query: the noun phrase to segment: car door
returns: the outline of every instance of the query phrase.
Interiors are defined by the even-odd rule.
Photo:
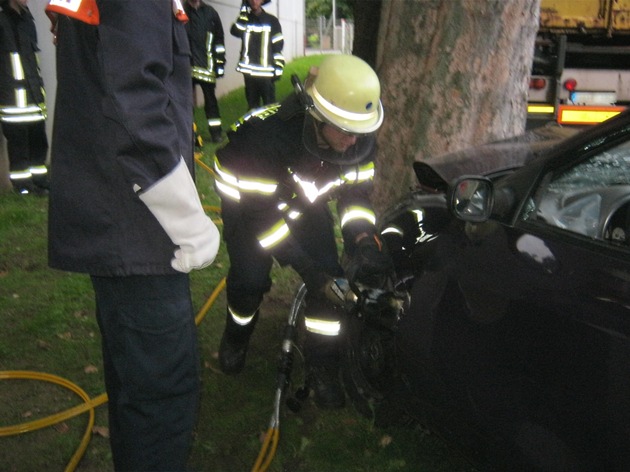
[[[442,312],[438,330],[450,342],[448,374],[452,386],[464,386],[465,395],[459,396],[472,413],[471,418],[490,433],[494,431],[509,441],[527,462],[544,470],[629,470],[630,458],[630,276],[630,146],[626,139],[613,145],[584,147],[584,156],[567,156],[548,167],[529,195],[514,225],[508,225],[492,220],[480,224],[466,223],[452,234],[452,260],[448,272],[451,313]],[[461,296],[461,304],[452,305],[457,296]]]

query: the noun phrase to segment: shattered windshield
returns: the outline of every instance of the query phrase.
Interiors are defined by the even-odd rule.
[[[535,199],[534,207],[525,213],[524,219],[535,219],[544,221],[554,226],[594,238],[602,238],[606,223],[620,203],[630,197],[630,142],[626,142],[618,146],[596,155],[557,175],[551,173],[544,179]]]

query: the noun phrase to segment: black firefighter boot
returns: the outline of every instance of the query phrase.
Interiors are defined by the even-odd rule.
[[[306,383],[307,387],[313,390],[315,403],[319,408],[326,409],[331,409],[342,408],[345,404],[345,395],[340,378],[340,362],[337,344],[337,337],[331,337],[307,333],[305,350],[306,362]]]
[[[252,320],[247,326],[241,326],[235,322],[228,310],[226,321],[226,325],[221,340],[219,350],[219,362],[222,372],[228,375],[232,375],[240,373],[244,368],[250,337],[254,329],[258,316],[258,311],[256,311]]]
[[[209,130],[211,137],[213,143],[219,143],[223,140],[222,133],[222,128],[219,126],[211,126],[210,125]]]

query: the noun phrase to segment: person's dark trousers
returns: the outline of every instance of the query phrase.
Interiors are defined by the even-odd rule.
[[[45,165],[48,149],[48,141],[45,126],[45,120],[28,123],[14,123],[2,122],[2,131],[6,139],[7,145],[7,152],[9,159],[10,172],[28,171],[32,167]]]
[[[333,277],[339,277],[343,275],[343,271],[339,263],[338,249],[336,244],[334,230],[334,220],[327,204],[315,204],[305,208],[301,217],[292,223],[291,230],[293,235],[299,242],[301,246],[318,265],[321,270]],[[304,351],[306,363],[329,364],[337,364],[339,352],[339,337],[305,332]],[[307,294],[306,301],[306,311],[311,316],[316,314],[318,318],[338,320],[340,316],[339,311],[327,299],[321,299],[321,295]]]
[[[193,84],[198,84],[201,88],[204,99],[204,111],[211,136],[214,140],[221,136],[221,123],[220,112],[217,98],[216,97],[216,85],[211,83],[199,81],[193,81]]]
[[[272,256],[262,248],[256,236],[259,232],[243,212],[240,204],[225,200],[222,203],[223,235],[230,262],[227,279],[226,292],[228,305],[239,313],[246,314],[254,313],[259,307],[265,294],[270,290],[272,283],[270,276],[273,262]],[[241,332],[243,337],[251,335],[251,329],[245,329],[230,320],[229,325],[234,324],[233,329],[230,328],[231,333]]]
[[[197,335],[187,273],[170,275],[111,277],[91,276],[95,292],[97,320],[101,331],[105,381],[108,398],[110,439],[115,471],[185,471],[192,443],[192,436],[198,414],[200,387]]]
[[[272,267],[272,256],[262,248],[256,237],[258,231],[251,225],[239,204],[225,200],[222,204],[223,235],[230,261],[230,268],[228,272],[226,291],[229,306],[241,313],[248,314],[257,310],[265,294],[271,287],[270,271]],[[302,216],[291,223],[291,232],[302,248],[318,265],[321,270],[333,276],[341,276],[343,272],[338,261],[338,249],[335,241],[334,220],[327,205],[324,201],[321,205],[314,205],[304,208]],[[227,329],[236,339],[238,331],[245,337],[250,335],[253,328],[239,326],[228,317]]]
[[[276,102],[275,83],[272,78],[258,77],[254,77],[250,75],[244,74],[245,92],[247,102],[249,109],[254,109],[266,105],[272,104]]]

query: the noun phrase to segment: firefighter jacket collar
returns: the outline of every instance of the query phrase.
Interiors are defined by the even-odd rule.
[[[56,21],[55,14],[60,14],[65,15],[91,25],[98,25],[100,21],[98,6],[96,4],[96,0],[50,0],[45,10],[54,25]]]

